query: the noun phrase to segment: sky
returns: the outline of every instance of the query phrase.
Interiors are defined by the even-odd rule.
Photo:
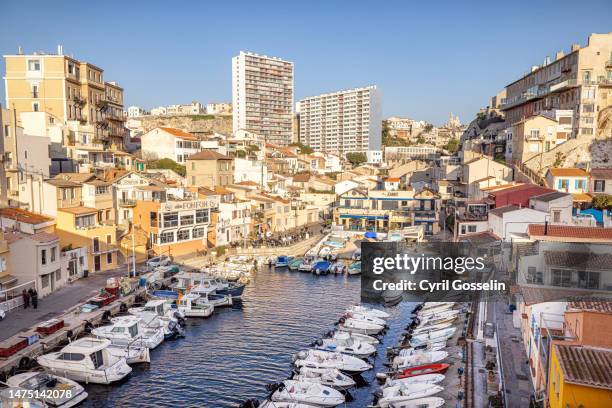
[[[443,125],[451,111],[466,123],[502,88],[559,50],[567,51],[572,43],[586,44],[589,33],[612,32],[612,5],[610,1],[591,0],[587,7],[576,1],[452,1],[288,1],[127,1],[106,0],[91,8],[81,1],[27,1],[0,0],[0,53],[16,54],[19,45],[27,54],[38,50],[53,53],[61,43],[65,53],[103,68],[106,81],[117,81],[125,90],[125,106],[138,105],[146,108],[181,103],[231,101],[231,58],[243,50],[278,57],[294,62],[295,100],[322,93],[376,84],[383,93],[383,115],[409,117]],[[4,84],[0,84],[0,100],[4,101]],[[0,70],[4,76],[4,63],[2,59]]]

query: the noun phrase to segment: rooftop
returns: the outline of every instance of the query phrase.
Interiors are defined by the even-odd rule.
[[[57,180],[71,181],[77,183],[82,183],[96,178],[94,174],[90,173],[59,173],[52,179]]]
[[[585,346],[575,346],[554,344],[559,363],[563,372],[565,382],[574,384],[607,389],[612,389],[612,362],[612,350]]]
[[[194,154],[188,157],[188,160],[232,160],[231,158],[215,151],[206,149],[203,149],[202,151]]]
[[[160,127],[158,128],[178,138],[188,140],[197,140],[197,138],[193,135],[189,133],[179,129],[168,127]]]
[[[11,219],[16,221],[31,224],[38,224],[50,222],[54,222],[54,219],[40,214],[33,213],[29,211],[17,208],[4,208],[0,210],[0,217]]]
[[[607,271],[612,270],[612,254],[599,254],[587,252],[567,251],[550,251],[546,250],[544,254],[545,263],[549,266],[558,267],[579,269],[580,270],[605,270]]]
[[[542,195],[533,196],[532,199],[536,199],[538,201],[544,202],[548,202],[553,201],[560,198],[566,197],[570,195],[569,193],[561,192],[549,192],[551,193],[540,194]]]
[[[568,311],[576,310],[577,311],[589,311],[607,313],[612,313],[612,299],[597,298],[593,298],[587,299],[581,298],[574,300],[569,300],[567,307]]]
[[[584,169],[578,168],[552,168],[547,171],[553,176],[556,177],[588,177],[588,173]]]
[[[559,225],[548,225],[546,235],[544,233],[544,225],[538,224],[530,224],[528,227],[528,236],[541,238],[546,236],[554,238],[571,238],[608,240],[612,241],[612,228],[590,227],[577,226]]]
[[[80,206],[76,206],[78,207],[62,208],[58,209],[58,212],[63,212],[70,213],[76,215],[80,215],[87,214],[96,213],[99,211],[95,208]]]
[[[496,208],[489,211],[489,214],[492,214],[498,216],[502,216],[503,214],[521,209],[522,208],[516,205],[508,205],[502,207]]]
[[[600,179],[612,179],[612,168],[595,168],[591,170],[591,175],[593,178]]]
[[[14,231],[16,232],[5,233],[5,237],[6,241],[10,244],[24,238],[30,239],[40,243],[45,243],[57,241],[59,240],[59,237],[55,234],[45,232],[41,232],[33,234],[28,234],[21,232]]]

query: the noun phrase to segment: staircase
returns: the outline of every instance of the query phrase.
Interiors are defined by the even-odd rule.
[[[532,173],[543,179],[548,169],[552,167],[586,167],[591,161],[590,147],[596,139],[591,136],[580,136],[574,139],[570,139],[562,144],[556,146],[550,150],[537,155],[529,159],[521,164],[527,169],[522,171],[527,174]]]

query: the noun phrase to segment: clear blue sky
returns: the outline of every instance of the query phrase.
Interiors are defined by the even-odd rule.
[[[125,88],[126,104],[149,107],[195,101],[231,101],[231,57],[244,50],[280,57],[295,62],[295,99],[346,88],[375,84],[382,89],[384,116],[401,115],[442,124],[451,110],[466,122],[502,87],[559,49],[567,50],[572,42],[585,43],[590,32],[612,32],[612,2],[598,0],[582,3],[575,1],[513,1],[499,2],[427,1],[330,1],[326,2],[268,1],[233,2],[227,1],[103,1],[89,8],[79,1],[25,1],[0,0],[0,53],[15,53],[19,44],[28,52],[38,50],[55,51],[57,44],[63,44],[65,53],[103,67],[106,81],[115,80]],[[2,80],[0,92],[4,101],[4,84]],[[4,75],[3,60],[0,69]]]

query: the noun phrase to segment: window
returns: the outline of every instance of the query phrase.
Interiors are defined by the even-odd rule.
[[[181,215],[180,220],[180,224],[181,226],[186,225],[193,225],[194,221],[194,217],[191,213],[191,215]]]
[[[39,104],[38,102],[34,102],[33,104],[32,102],[32,108],[33,112],[39,112]]]
[[[600,281],[600,272],[578,271],[578,287],[585,289],[598,289]]]
[[[539,138],[540,134],[540,130],[538,129],[531,129],[529,133],[531,138]]]
[[[173,243],[174,241],[174,232],[165,232],[160,234],[159,235],[159,243],[162,244]]]
[[[178,225],[178,213],[174,212],[172,213],[165,213],[163,216],[163,224],[164,228],[175,227],[179,226]]]
[[[467,230],[466,232],[466,227],[467,226],[463,225],[461,227],[461,232],[462,236],[464,234],[466,234]]]
[[[101,195],[109,193],[108,192],[108,186],[96,186],[95,190],[95,194],[97,195]]]
[[[554,223],[560,223],[561,221],[561,211],[557,210],[553,210],[552,214],[552,218]]]
[[[208,223],[209,221],[209,210],[207,209],[203,209],[201,210],[196,210],[196,223]]]
[[[579,189],[584,189],[585,180],[576,180],[575,179],[574,188],[578,190]]]
[[[537,272],[535,267],[530,266],[529,268],[528,266],[527,279],[527,283],[538,284],[543,284],[543,273],[541,272]]]
[[[55,272],[55,279],[56,281],[60,281],[61,279],[61,270],[59,269],[58,268]]]
[[[28,60],[28,71],[39,71],[41,70],[41,66],[40,61],[41,60],[35,59],[31,60]]]
[[[191,163],[191,170],[195,170],[195,163],[193,160]]]
[[[190,239],[190,230],[179,230],[177,233],[177,241],[187,240]]]
[[[604,192],[605,190],[605,180],[595,180],[594,183],[594,192]]]
[[[5,137],[9,137],[10,135],[10,126],[8,125],[4,125],[4,135]]]
[[[191,184],[194,185],[196,184],[196,178],[195,176],[191,176]]]
[[[93,251],[95,252],[99,252],[100,250],[100,242],[98,237],[94,237],[93,240]]]
[[[571,283],[572,271],[570,270],[556,269],[552,269],[552,285],[555,286],[566,287],[570,287]]]
[[[106,242],[107,244],[111,244],[112,240],[112,236],[111,234],[107,234],[106,237]]]
[[[47,252],[44,248],[42,251],[41,249],[41,263],[42,265],[46,265],[47,263]]]
[[[97,369],[103,365],[104,363],[103,354],[102,350],[99,350],[94,353],[90,354],[90,358],[92,361],[94,368]]]
[[[113,262],[113,258],[112,253],[107,253],[107,264],[112,264]]]
[[[195,238],[199,238],[203,237],[205,232],[205,228],[203,227],[197,227],[192,230],[192,237]]]
[[[49,274],[45,275],[42,275],[41,278],[41,285],[43,288],[47,288],[49,285],[49,280],[50,282],[49,275]]]
[[[51,257],[51,262],[55,262],[56,260],[57,247],[53,247],[52,249],[51,247],[51,254],[50,259]]]
[[[585,113],[593,113],[594,111],[594,105],[592,104],[583,104],[583,110],[581,110]]]
[[[468,225],[468,232],[472,233],[476,232],[476,225]]]
[[[96,217],[95,214],[93,214],[89,215],[76,217],[75,222],[77,228],[87,228],[93,226],[95,226],[96,222],[95,219]]]
[[[70,361],[80,361],[84,359],[86,357],[82,354],[78,353],[62,353],[58,358],[59,360]]]

